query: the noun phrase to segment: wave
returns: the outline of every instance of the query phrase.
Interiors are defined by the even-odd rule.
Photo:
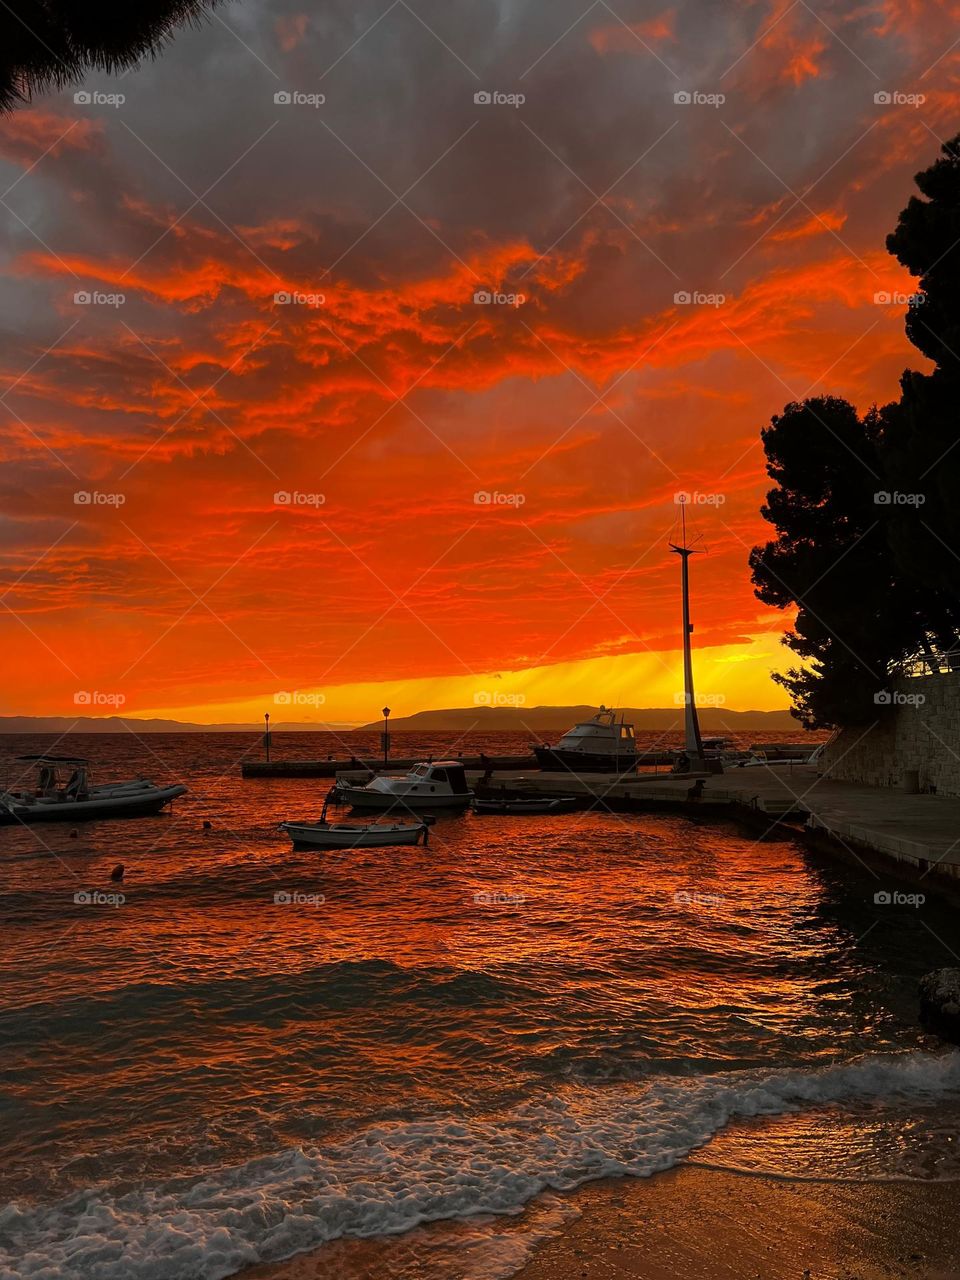
[[[567,1191],[596,1178],[621,1175],[643,1177],[674,1166],[736,1118],[772,1116],[800,1109],[865,1099],[915,1102],[960,1094],[960,1053],[877,1055],[824,1068],[732,1072],[694,1078],[658,1078],[641,1090],[586,1090],[575,1099],[551,1098],[524,1105],[491,1122],[449,1117],[375,1126],[331,1147],[288,1149],[198,1178],[181,1178],[156,1188],[113,1194],[104,1189],[87,1190],[48,1206],[14,1202],[0,1210],[0,1280],[91,1280],[220,1280],[249,1264],[279,1260],[340,1238],[400,1234],[422,1224],[480,1214],[514,1214],[542,1191]]]
[[[367,1011],[410,1003],[423,1012],[435,1007],[468,1013],[485,1007],[506,1008],[542,999],[536,988],[517,979],[449,966],[404,966],[382,959],[359,960],[339,961],[306,967],[295,973],[232,976],[177,982],[143,980],[84,997],[60,1001],[44,1000],[25,1005],[0,1018],[0,1045],[29,1046],[39,1037],[88,1042],[93,1035],[117,1036],[129,1043],[129,1027],[143,1021],[155,1028],[165,1016],[180,1021],[185,1001],[198,1017],[232,1017],[243,1023],[271,1025],[279,1016],[306,1017],[305,1010]]]

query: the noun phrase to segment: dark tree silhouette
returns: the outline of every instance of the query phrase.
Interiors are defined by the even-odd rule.
[[[865,724],[884,710],[874,699],[905,658],[955,649],[960,635],[960,390],[960,135],[944,145],[939,159],[915,178],[922,196],[910,200],[886,246],[920,282],[905,319],[908,337],[935,365],[933,373],[904,372],[901,399],[860,419],[848,401],[830,397],[789,405],[762,434],[770,476],[777,484],[761,513],[776,529],[777,539],[753,550],[750,561],[757,597],[779,608],[797,607],[797,622],[784,641],[805,663],[777,680],[791,692],[794,714],[810,728]]]
[[[764,602],[780,608],[797,607],[796,623],[784,641],[805,663],[776,678],[791,694],[794,715],[810,728],[867,724],[884,711],[874,698],[886,688],[890,669],[924,644],[931,605],[930,596],[898,575],[886,528],[891,507],[876,497],[886,491],[878,447],[881,425],[876,412],[861,420],[853,406],[841,398],[825,397],[788,405],[762,433],[768,473],[776,484],[761,512],[777,531],[777,539],[752,550],[750,562],[756,594]]]
[[[908,309],[906,329],[911,342],[943,371],[953,376],[960,376],[960,140],[959,136],[941,146],[941,156],[930,167],[916,175],[915,182],[925,200],[913,195],[899,217],[897,228],[886,240],[887,249],[919,280],[920,290],[917,299]]]
[[[889,533],[902,572],[913,580],[960,599],[960,391],[960,135],[942,146],[940,159],[914,179],[924,199],[914,196],[900,215],[896,231],[887,238],[887,249],[920,281],[916,299],[909,307],[906,323],[907,337],[937,366],[931,375],[907,370],[901,379],[901,401],[882,410],[882,452],[889,475],[897,477],[898,489],[920,495],[923,502],[895,507]]]
[[[56,0],[5,0],[0,6],[0,111],[7,111],[38,93],[51,87],[59,89],[82,78],[90,69],[113,74],[157,53],[178,27],[186,23],[196,24],[217,0],[129,0],[118,2],[63,3]]]

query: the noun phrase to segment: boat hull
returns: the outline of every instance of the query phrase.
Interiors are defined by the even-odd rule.
[[[483,815],[544,815],[554,813],[568,813],[582,807],[585,802],[578,797],[558,797],[551,799],[547,798],[527,799],[478,799],[474,801],[474,812]]]
[[[294,848],[304,849],[308,848],[330,850],[342,849],[371,848],[417,844],[428,828],[424,824],[403,824],[391,825],[383,824],[377,829],[373,827],[351,827],[347,824],[297,823],[282,823],[281,827],[292,840]]]
[[[533,749],[540,769],[546,771],[568,771],[575,774],[586,773],[623,773],[632,772],[636,767],[638,760],[636,753],[623,754],[589,753],[573,751],[557,747],[535,746]]]
[[[408,812],[432,812],[439,809],[448,810],[461,810],[466,808],[473,798],[473,792],[432,795],[406,795],[375,791],[363,787],[339,786],[336,790],[336,798],[338,802],[356,809],[383,812],[393,811]]]
[[[172,800],[185,793],[188,788],[179,784],[168,788],[137,789],[106,796],[94,797],[89,800],[63,801],[48,803],[12,804],[0,807],[0,825],[18,825],[45,822],[72,822],[150,816],[160,813]]]

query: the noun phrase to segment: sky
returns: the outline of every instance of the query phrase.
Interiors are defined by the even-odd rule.
[[[250,1],[224,5],[141,68],[50,93],[0,121],[1,328],[0,633],[6,671],[0,714],[176,716],[204,722],[276,718],[345,722],[470,703],[673,705],[680,685],[679,559],[669,551],[682,498],[699,554],[692,560],[698,687],[705,700],[739,709],[786,706],[769,673],[791,663],[778,639],[791,620],[754,599],[746,556],[768,533],[758,511],[768,486],[759,432],[789,400],[840,393],[862,409],[894,399],[903,369],[927,367],[903,336],[904,300],[913,283],[883,247],[919,171],[959,129],[960,4],[943,0],[741,0],[655,4],[626,0],[359,0],[311,5]]]

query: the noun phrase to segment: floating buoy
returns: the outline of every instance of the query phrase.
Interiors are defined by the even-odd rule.
[[[79,830],[76,828],[72,828],[69,834],[69,839],[77,839],[79,836]]]
[[[209,820],[204,820],[202,824],[202,829],[206,831],[212,829],[212,822]]]
[[[111,873],[111,880],[115,882],[119,882],[123,880],[125,868],[123,863],[116,865]]]

